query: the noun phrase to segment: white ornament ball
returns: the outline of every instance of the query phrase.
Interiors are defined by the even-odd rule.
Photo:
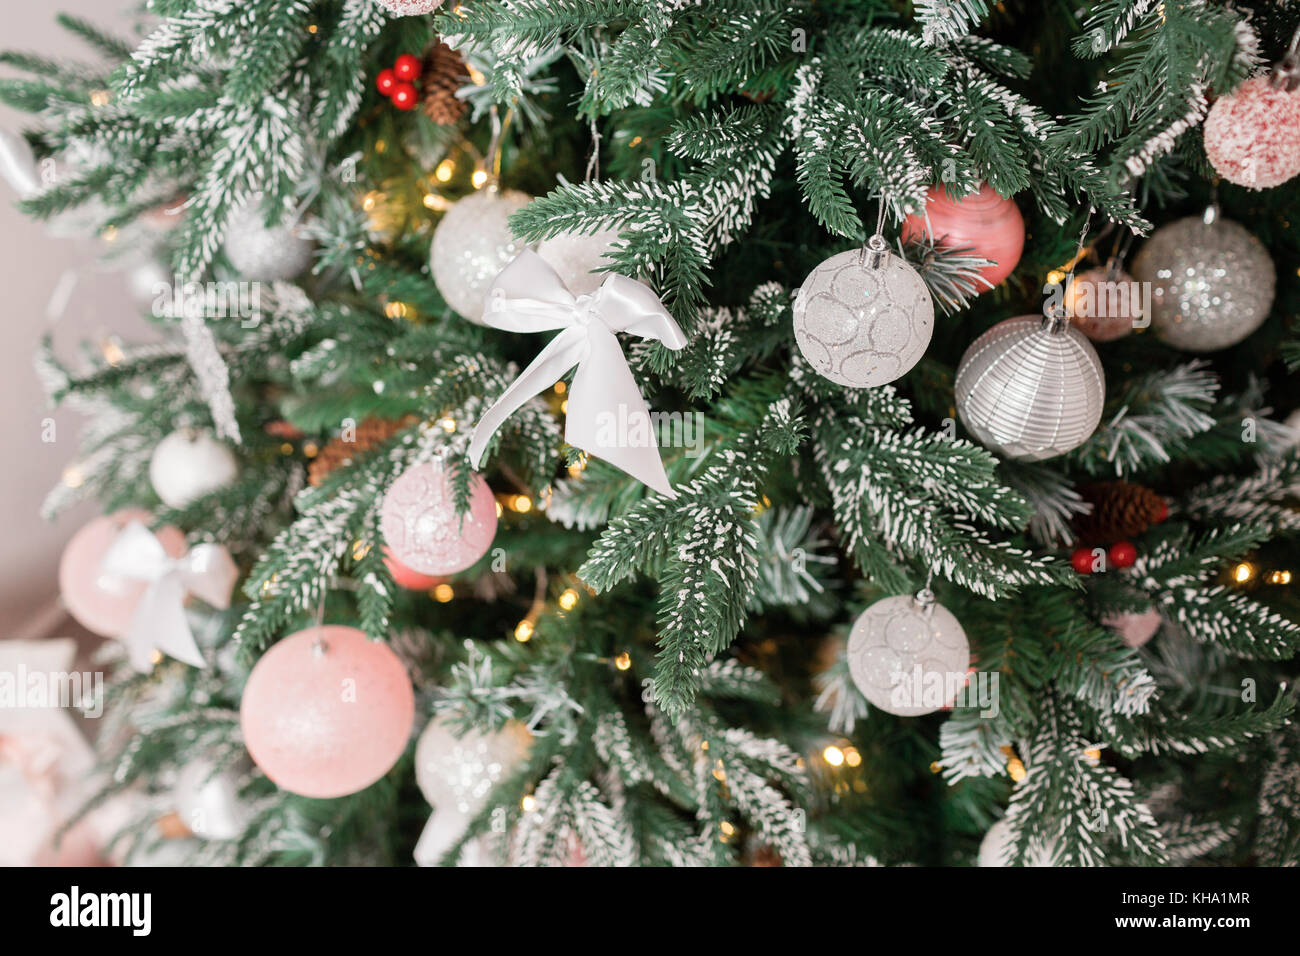
[[[978,850],[977,863],[978,867],[1009,867],[1013,846],[1012,831],[1005,819],[994,824],[983,839]],[[1046,847],[1031,844],[1026,855],[1026,865],[1030,867],[1052,867],[1055,853],[1055,843]]]
[[[182,769],[173,790],[176,811],[184,823],[195,835],[208,839],[230,840],[241,835],[248,821],[247,809],[240,801],[235,777],[227,771],[214,771],[213,765],[203,760],[194,760]]]
[[[485,806],[493,787],[516,769],[528,752],[532,737],[525,725],[516,721],[507,722],[500,730],[486,734],[472,728],[462,735],[458,733],[458,724],[447,716],[440,716],[431,721],[420,735],[415,754],[417,783],[426,800],[438,811],[449,811],[463,816],[475,814]]]
[[[26,198],[40,191],[41,187],[40,175],[32,148],[25,138],[6,129],[0,129],[0,176],[20,198]]]
[[[794,333],[801,352],[818,373],[836,383],[853,388],[875,387],[894,381],[908,372],[924,354],[933,333],[934,315],[932,299],[919,273],[900,257],[883,250],[858,249],[834,255],[815,268],[800,288],[793,306]]]
[[[397,16],[408,16],[428,14],[443,4],[444,0],[375,0],[380,6]]]
[[[920,596],[901,595],[883,599],[869,606],[855,622],[846,648],[851,677],[863,696],[877,708],[899,716],[921,716],[950,706],[965,683],[970,662],[970,648],[964,631],[952,613],[923,592]]]
[[[522,192],[488,187],[467,196],[452,205],[436,228],[431,245],[430,267],[433,278],[442,296],[453,310],[473,322],[480,324],[485,310],[487,293],[500,271],[528,246],[515,238],[508,223],[509,216],[531,202],[531,197]]]
[[[1001,321],[975,340],[962,357],[956,373],[955,396],[957,411],[968,430],[985,446],[1005,456],[1023,460],[1041,460],[1061,455],[1083,444],[1098,426],[1104,406],[1105,386],[1101,363],[1093,346],[1085,336],[1062,319],[1049,319],[1036,315],[1025,315]]]
[[[611,253],[615,250],[619,234],[617,230],[607,229],[588,235],[573,233],[565,233],[541,242],[537,249],[538,255],[552,267],[575,296],[594,293],[611,273],[592,271],[612,265]]]
[[[237,460],[229,448],[206,431],[181,429],[165,437],[155,449],[150,464],[149,475],[152,486],[164,504],[172,508],[182,508],[201,497],[229,484],[238,474]]]
[[[263,211],[257,204],[250,204],[243,207],[233,215],[227,229],[223,250],[231,265],[242,278],[253,281],[291,280],[304,272],[311,263],[313,246],[311,240],[303,235],[301,226],[284,221],[274,227],[266,225]]]
[[[1207,225],[1203,217],[1189,217],[1172,222],[1154,233],[1133,261],[1133,275],[1140,281],[1151,283],[1152,328],[1159,339],[1174,348],[1194,352],[1211,352],[1237,344],[1262,325],[1272,306],[1276,281],[1274,264],[1263,244],[1238,223],[1218,218]]]

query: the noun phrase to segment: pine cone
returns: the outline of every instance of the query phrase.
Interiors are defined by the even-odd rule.
[[[308,481],[313,486],[319,486],[329,474],[350,462],[354,457],[367,452],[391,437],[398,431],[414,421],[414,416],[407,416],[402,419],[367,418],[357,425],[353,441],[345,441],[342,436],[337,436],[325,444],[311,463],[308,470]]]
[[[1109,544],[1135,537],[1146,531],[1151,524],[1163,521],[1168,514],[1168,505],[1162,497],[1146,487],[1123,481],[1106,481],[1079,486],[1077,490],[1083,499],[1094,506],[1090,514],[1077,516],[1074,522],[1079,544],[1086,545]]]
[[[423,110],[434,123],[447,125],[457,123],[467,110],[466,103],[455,96],[456,92],[469,78],[468,70],[462,56],[443,42],[439,43],[426,54],[422,74],[422,92]]]

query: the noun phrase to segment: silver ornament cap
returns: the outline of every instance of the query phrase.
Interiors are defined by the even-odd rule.
[[[803,355],[820,375],[843,386],[858,388],[876,387],[897,380],[913,368],[927,349],[935,327],[932,297],[919,273],[900,257],[889,253],[882,237],[875,236],[868,248],[836,254],[816,267],[800,288],[793,306],[793,322],[796,341]]]
[[[1151,323],[1156,336],[1171,347],[1192,352],[1212,352],[1238,344],[1261,326],[1267,317],[1273,302],[1276,283],[1275,266],[1264,245],[1240,224],[1210,215],[1177,220],[1157,230],[1141,249],[1133,263],[1133,275],[1141,282],[1150,283]]]
[[[1049,318],[1037,315],[1025,315],[1004,320],[985,332],[967,349],[958,366],[955,387],[956,406],[961,420],[980,443],[1004,456],[1024,460],[1041,460],[1061,455],[1081,445],[1098,428],[1105,400],[1104,377],[1099,357],[1090,341],[1061,316]]]
[[[885,598],[871,605],[856,619],[846,648],[852,680],[866,699],[880,709],[899,716],[921,716],[949,706],[965,683],[970,660],[969,642],[957,619],[925,590],[916,596],[904,595]]]

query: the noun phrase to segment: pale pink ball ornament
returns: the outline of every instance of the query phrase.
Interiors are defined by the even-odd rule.
[[[444,575],[456,573],[472,566],[488,551],[497,530],[497,515],[495,499],[485,480],[478,474],[472,475],[469,508],[464,515],[457,515],[451,476],[440,463],[425,462],[409,469],[393,482],[384,500],[381,511],[381,530],[394,558],[411,570],[421,574]]]
[[[1001,196],[985,182],[975,193],[959,198],[952,198],[943,185],[931,186],[928,191],[925,214],[911,214],[903,221],[901,234],[905,242],[927,234],[943,245],[954,248],[970,248],[974,255],[993,260],[995,264],[981,270],[982,277],[995,286],[1008,277],[1018,263],[1024,247],[1025,231],[1023,216],[1013,200]]]
[[[1242,83],[1236,90],[1218,99],[1208,113],[1203,128],[1204,146],[1208,159],[1220,176],[1232,183],[1256,190],[1278,186],[1300,173],[1300,91],[1273,86],[1269,76],[1259,76]]]
[[[126,632],[134,612],[147,586],[145,580],[124,578],[104,573],[102,566],[105,555],[120,532],[133,520],[150,524],[151,517],[146,511],[127,509],[93,519],[74,534],[62,554],[59,567],[59,585],[63,602],[74,619],[89,630],[106,637],[118,637]],[[185,535],[176,527],[168,525],[155,532],[168,555],[176,559],[186,553]]]
[[[1151,608],[1144,612],[1125,612],[1110,614],[1103,618],[1103,624],[1117,632],[1127,646],[1131,648],[1142,647],[1161,629],[1162,617],[1156,609]]]
[[[443,576],[421,574],[415,571],[398,561],[392,554],[391,549],[386,546],[384,560],[385,565],[397,585],[407,590],[420,591],[428,590],[440,584],[445,583],[447,579]]]
[[[1129,274],[1114,265],[1087,270],[1074,277],[1065,296],[1065,303],[1072,325],[1094,342],[1105,342],[1118,339],[1130,333],[1144,313],[1140,284]]]
[[[254,762],[282,789],[310,798],[335,798],[360,791],[383,777],[402,755],[410,738],[414,717],[414,694],[405,666],[386,645],[370,641],[360,629],[342,626],[323,626],[293,633],[269,649],[252,669],[242,697],[240,722],[245,744]]]

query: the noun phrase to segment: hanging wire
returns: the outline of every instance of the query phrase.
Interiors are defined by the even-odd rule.
[[[596,117],[594,113],[590,119],[590,131],[592,140],[591,151],[587,164],[585,182],[600,182],[600,162],[599,158],[601,137],[598,126]]]
[[[505,134],[514,115],[514,111],[507,107],[503,117],[496,106],[490,107],[491,136],[485,158],[485,170],[488,177],[485,186],[491,188],[495,187],[499,184],[502,156],[502,146]]]

